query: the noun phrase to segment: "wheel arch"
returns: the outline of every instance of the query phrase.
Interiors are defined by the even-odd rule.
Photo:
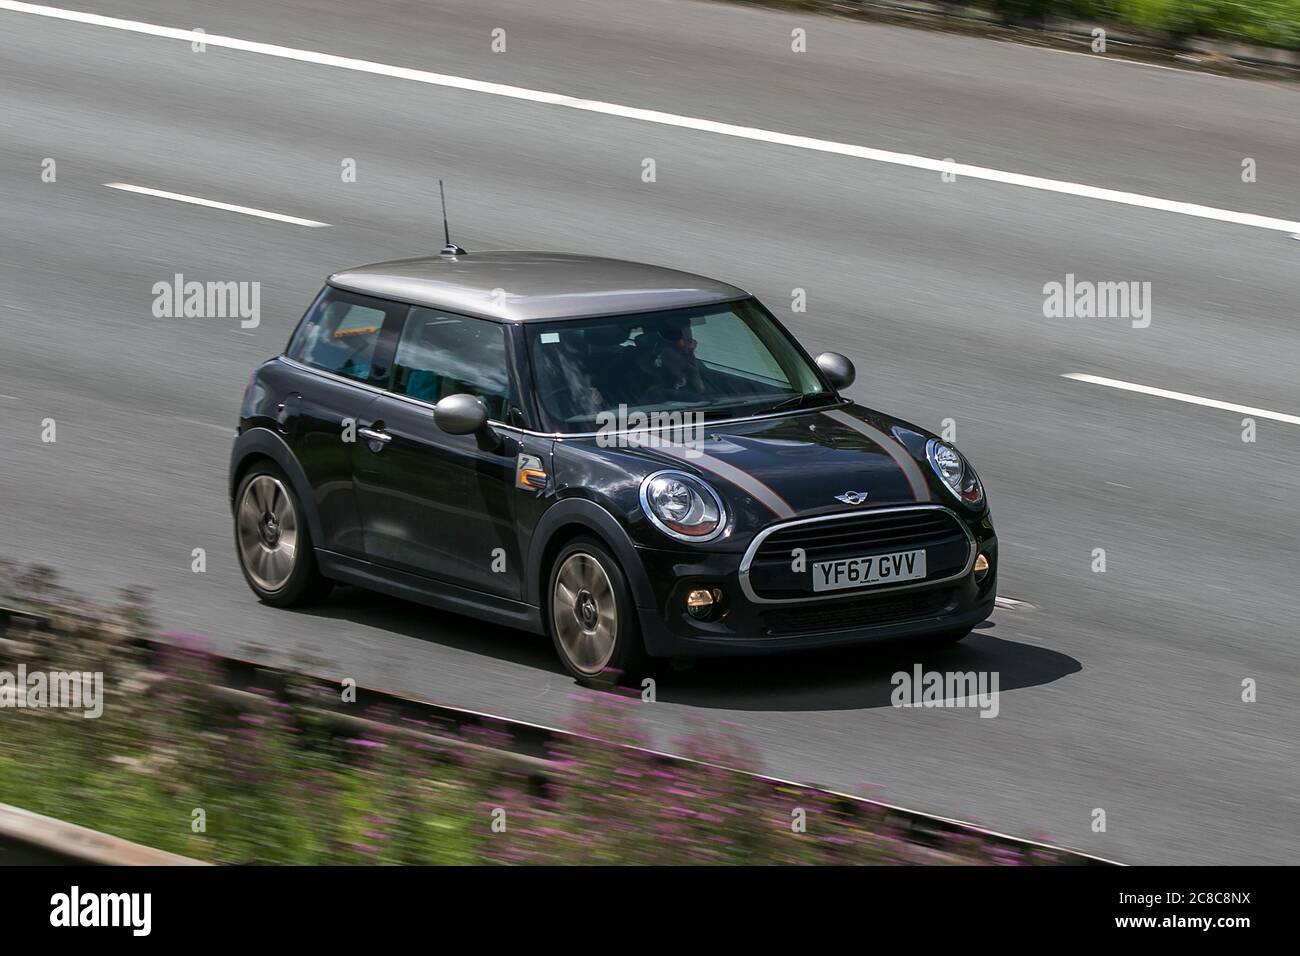
[[[235,497],[240,483],[249,470],[260,461],[271,461],[286,475],[305,514],[313,542],[320,544],[324,539],[309,480],[292,451],[281,437],[267,428],[250,428],[238,436],[232,450],[229,475],[229,497],[232,513],[235,506]]]
[[[638,607],[654,606],[653,593],[631,540],[616,518],[600,505],[587,499],[572,498],[562,500],[547,510],[532,535],[528,557],[528,574],[525,582],[527,603],[544,609],[546,605],[546,588],[552,564],[562,548],[576,537],[590,535],[603,544],[617,559]]]

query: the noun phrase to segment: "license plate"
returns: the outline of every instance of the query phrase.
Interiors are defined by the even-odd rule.
[[[926,575],[926,553],[924,549],[816,563],[812,567],[814,592],[876,585],[908,580],[923,579]]]

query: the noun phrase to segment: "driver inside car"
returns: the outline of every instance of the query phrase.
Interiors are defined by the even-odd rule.
[[[661,323],[658,330],[659,341],[655,343],[652,362],[654,368],[660,371],[658,378],[670,393],[689,392],[700,394],[704,388],[701,366],[695,354],[697,345],[692,333],[689,319],[674,317]]]

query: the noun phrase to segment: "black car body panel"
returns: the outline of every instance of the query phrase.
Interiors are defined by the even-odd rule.
[[[662,431],[570,433],[544,431],[523,326],[581,306],[583,316],[647,309],[732,300],[745,294],[731,286],[665,270],[649,272],[626,298],[576,285],[581,257],[514,256],[495,259],[495,271],[468,258],[439,271],[425,260],[406,260],[335,275],[322,298],[364,303],[371,324],[335,334],[344,347],[354,331],[370,337],[372,350],[338,374],[279,355],[256,370],[246,391],[230,469],[232,504],[242,473],[262,457],[278,463],[306,508],[319,565],[327,577],[534,632],[545,632],[547,576],[558,549],[578,534],[599,539],[620,563],[636,606],[646,650],[659,658],[758,653],[949,632],[973,627],[991,613],[996,593],[997,544],[986,502],[968,506],[941,481],[926,455],[934,434],[848,401],[823,382],[808,408],[708,421],[695,441],[678,441]],[[491,331],[484,340],[500,355],[502,385],[490,423],[478,434],[449,434],[435,424],[432,411],[444,383],[419,397],[395,392],[394,349],[410,314],[435,332],[452,305],[500,324],[501,345]],[[649,519],[641,494],[646,479],[664,470],[696,476],[716,492],[725,513],[725,530],[707,542],[675,540]],[[811,587],[813,564],[921,548],[927,561],[924,579],[819,592]],[[502,273],[531,275],[534,284],[496,318],[485,296]],[[686,594],[699,587],[719,593],[719,602],[707,620],[687,613]],[[589,259],[623,283],[649,268]],[[522,462],[535,462],[546,477],[538,488],[520,481]],[[981,574],[972,571],[978,554],[989,564]]]
[[[866,507],[910,504],[940,500],[924,459],[925,435],[912,426],[845,401],[824,409],[709,425],[703,440],[687,447],[651,444],[634,450],[607,448],[608,439],[599,436],[560,440],[556,448],[556,476],[562,485],[599,489],[608,496],[631,484],[635,488],[649,471],[667,468],[690,471],[712,481],[732,507],[735,521],[721,538],[711,542],[711,548],[743,550],[752,535],[771,522],[845,510],[846,505],[834,497],[849,490],[866,491]],[[922,454],[918,461],[899,437],[916,436]],[[652,544],[661,540],[649,535],[641,543]],[[641,517],[637,507],[633,522]]]
[[[653,656],[689,656],[771,652],[916,635],[973,626],[990,615],[996,594],[996,540],[986,506],[973,513],[952,500],[927,467],[924,450],[930,435],[910,424],[847,402],[826,409],[716,425],[695,452],[652,447],[635,450],[604,448],[596,437],[555,441],[554,472],[561,495],[575,494],[615,516],[632,541],[654,597],[638,597],[646,643]],[[775,567],[749,566],[747,578],[766,585],[774,604],[752,600],[741,577],[742,559],[763,530],[811,519],[910,513],[943,516],[948,528],[927,538],[935,570],[925,581],[899,588],[817,595],[797,583],[788,561]],[[699,547],[668,544],[644,516],[636,499],[642,478],[666,467],[704,476],[722,496],[732,518],[724,536]],[[693,588],[718,586],[732,598],[722,621],[700,623],[685,612],[685,594]],[[851,540],[844,546],[808,552],[808,561],[850,557],[891,546]],[[850,480],[854,490],[869,490],[865,501],[853,507],[836,499]],[[981,551],[994,566],[977,586],[969,567]]]

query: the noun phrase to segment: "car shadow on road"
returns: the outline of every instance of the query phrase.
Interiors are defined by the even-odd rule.
[[[456,649],[558,675],[566,675],[549,638],[447,612],[361,588],[340,586],[323,602],[315,606],[292,609],[298,614],[354,623],[388,631],[428,643]]]
[[[898,672],[912,673],[918,663],[923,671],[997,673],[999,693],[1046,684],[1083,670],[1079,660],[1045,647],[995,636],[996,624],[987,621],[957,645],[922,649],[901,642],[771,656],[703,661],[682,672],[663,668],[656,686],[658,700],[700,708],[745,711],[818,711],[855,710],[894,706],[890,700],[896,686],[891,677]]]
[[[903,642],[775,655],[702,660],[680,670],[664,661],[655,671],[657,700],[700,708],[742,711],[823,711],[892,707],[893,675],[921,664],[923,670],[997,672],[1000,692],[1047,684],[1083,669],[1076,659],[1045,647],[995,636],[996,622],[986,621],[958,645],[920,650]],[[341,588],[322,604],[298,613],[361,624],[567,678],[548,638],[467,618],[355,588]]]

